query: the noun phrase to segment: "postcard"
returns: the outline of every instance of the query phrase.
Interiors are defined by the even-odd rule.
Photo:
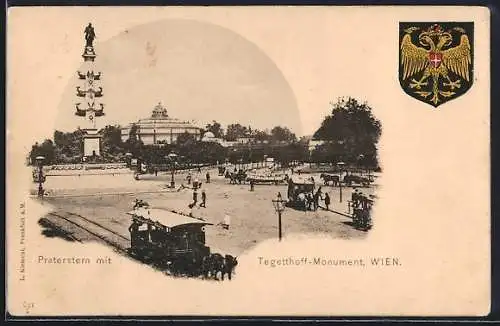
[[[7,17],[7,210],[6,219],[7,309],[10,316],[64,317],[81,316],[478,316],[490,313],[490,12],[484,7],[381,6],[340,7],[18,7],[10,8]]]

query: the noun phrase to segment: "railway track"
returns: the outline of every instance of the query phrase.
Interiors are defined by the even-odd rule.
[[[97,222],[91,220],[81,215],[69,212],[63,212],[64,215],[52,212],[47,215],[63,220],[72,225],[84,230],[86,232],[99,239],[109,245],[122,252],[126,252],[126,249],[130,243],[130,239],[112,230]]]
[[[187,276],[192,277],[199,277],[200,275],[192,275],[186,272],[172,271],[171,267],[157,264],[153,261],[132,255],[127,250],[130,244],[130,239],[123,235],[99,223],[79,214],[64,211],[62,212],[51,212],[46,215],[58,219],[64,224],[56,223],[52,220],[45,218],[44,224],[48,224],[50,227],[59,231],[67,237],[75,241],[82,242],[79,238],[75,236],[72,232],[66,229],[70,225],[78,228],[109,245],[119,252],[127,256],[140,262],[145,263],[156,269],[169,275],[183,277]]]
[[[55,233],[64,238],[69,240],[78,242],[82,242],[81,240],[76,237],[70,232],[69,232],[55,223],[46,218],[42,218],[39,222],[40,225],[46,228],[45,232],[51,234]]]

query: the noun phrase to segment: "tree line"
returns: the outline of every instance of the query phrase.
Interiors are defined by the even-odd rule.
[[[288,165],[291,161],[336,163],[341,161],[349,164],[378,167],[377,146],[381,133],[381,123],[372,115],[372,108],[365,103],[359,103],[356,99],[349,97],[330,103],[330,111],[312,137],[313,140],[321,140],[323,143],[310,151],[307,137],[299,139],[286,127],[277,126],[269,130],[259,130],[237,123],[229,124],[224,131],[220,123],[214,120],[206,126],[205,131],[213,133],[215,137],[231,141],[248,136],[258,142],[247,144],[240,144],[225,148],[217,142],[205,142],[195,139],[193,135],[187,133],[179,135],[175,144],[146,145],[138,138],[138,127],[133,124],[126,141],[122,141],[120,125],[109,125],[98,131],[102,137],[101,156],[87,159],[91,162],[126,162],[126,153],[130,153],[135,157],[156,164],[165,164],[168,153],[175,152],[180,160],[193,163],[207,163],[214,164],[218,162],[245,163],[262,161],[265,156],[272,157],[283,165]],[[84,130],[78,129],[73,132],[54,131],[53,140],[47,139],[33,145],[29,155],[31,162],[35,162],[35,157],[41,155],[45,157],[45,164],[57,164],[80,163],[82,158]]]
[[[286,127],[280,126],[276,126],[269,130],[261,130],[253,128],[250,126],[244,126],[239,123],[229,124],[226,129],[223,129],[221,124],[213,119],[212,123],[207,124],[205,130],[208,132],[212,132],[216,138],[223,139],[227,141],[234,141],[240,138],[248,137],[257,141],[278,142],[293,142],[297,141],[297,137],[291,130]]]

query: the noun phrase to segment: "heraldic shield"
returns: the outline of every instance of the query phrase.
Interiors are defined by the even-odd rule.
[[[404,91],[409,95],[432,106],[437,107],[466,93],[471,87],[473,83],[473,37],[474,27],[472,22],[431,22],[427,23],[417,22],[401,22],[399,28],[399,81]]]

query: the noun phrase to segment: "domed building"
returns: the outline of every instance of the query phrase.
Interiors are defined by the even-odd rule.
[[[134,124],[138,127],[137,133],[140,140],[146,145],[167,143],[168,145],[176,142],[179,135],[186,133],[193,135],[198,140],[200,140],[204,129],[198,127],[191,122],[179,120],[179,119],[169,117],[166,108],[160,103],[154,107],[150,118],[140,119],[137,123],[132,123],[121,129],[121,133],[122,141],[126,141],[129,137],[130,130]]]
[[[208,131],[209,132],[205,132],[203,135],[202,141],[205,142],[212,142],[216,141],[215,136],[212,132]]]

